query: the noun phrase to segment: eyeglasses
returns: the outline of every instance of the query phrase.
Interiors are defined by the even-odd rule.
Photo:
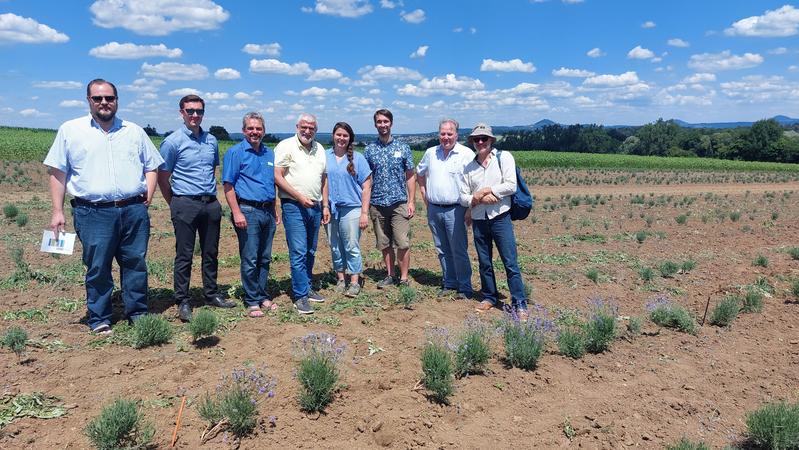
[[[90,99],[95,103],[100,103],[104,100],[108,103],[112,103],[116,101],[117,97],[115,96],[90,96]]]
[[[477,143],[481,143],[485,141],[489,141],[491,138],[487,136],[474,136],[476,137],[472,137],[472,141]]]
[[[185,109],[183,110],[188,116],[192,116],[196,114],[198,116],[203,116],[204,114],[204,109],[194,109],[188,108],[190,109]]]

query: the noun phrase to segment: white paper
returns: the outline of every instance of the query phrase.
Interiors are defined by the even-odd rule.
[[[72,255],[73,252],[76,235],[75,233],[60,232],[57,240],[51,230],[44,230],[40,250],[43,252]]]

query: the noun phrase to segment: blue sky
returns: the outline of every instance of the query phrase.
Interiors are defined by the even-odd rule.
[[[55,128],[63,121],[87,113],[85,83],[96,76],[108,79],[119,87],[119,116],[166,131],[181,125],[177,102],[184,93],[195,92],[206,99],[205,126],[223,125],[231,132],[239,131],[242,114],[255,109],[266,116],[268,132],[290,132],[300,111],[317,114],[321,131],[328,131],[336,121],[348,121],[358,133],[374,133],[371,118],[376,108],[387,107],[395,113],[394,133],[433,132],[441,118],[454,117],[467,129],[480,120],[496,125],[531,124],[545,117],[563,123],[641,124],[663,117],[696,122],[754,120],[779,114],[799,117],[799,6],[784,1],[718,0],[666,1],[618,0],[505,0],[501,1],[335,0],[234,1],[228,0],[123,0],[71,1],[0,0],[0,125]]]

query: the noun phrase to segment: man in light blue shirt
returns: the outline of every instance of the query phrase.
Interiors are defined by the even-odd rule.
[[[442,270],[442,288],[437,295],[444,296],[457,291],[456,298],[471,298],[473,294],[471,279],[472,271],[468,253],[467,235],[464,217],[467,208],[460,204],[460,189],[458,184],[464,168],[476,156],[470,149],[458,143],[458,122],[452,119],[443,119],[439,125],[439,137],[440,145],[427,149],[417,168],[417,178],[422,196],[427,206],[428,224],[430,228]]]
[[[236,304],[225,301],[217,287],[218,252],[221,218],[221,206],[217,198],[216,169],[219,164],[218,144],[215,137],[200,127],[206,110],[202,97],[192,94],[183,97],[179,102],[179,110],[184,123],[180,128],[165,138],[160,147],[161,156],[166,160],[158,172],[158,183],[162,194],[169,205],[175,233],[174,298],[178,305],[178,317],[185,322],[191,320],[191,308],[189,292],[192,261],[195,242],[198,235],[202,261],[202,277],[205,301],[213,306],[228,308]]]
[[[157,176],[156,171],[163,160],[142,127],[116,117],[118,105],[117,89],[111,82],[96,78],[87,85],[87,99],[90,109],[90,115],[68,121],[61,126],[44,162],[49,168],[49,183],[53,209],[50,227],[56,235],[66,229],[63,205],[66,191],[72,195],[74,226],[83,247],[82,260],[87,269],[85,280],[87,294],[88,324],[94,333],[106,334],[111,332],[111,295],[113,291],[112,261],[115,257],[119,265],[126,318],[133,322],[147,312],[147,274],[146,255],[150,229],[150,223],[147,208],[154,194]]]

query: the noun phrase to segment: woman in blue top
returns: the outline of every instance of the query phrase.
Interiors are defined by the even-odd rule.
[[[372,181],[370,167],[362,154],[353,151],[354,133],[350,125],[344,122],[338,122],[333,129],[333,147],[327,151],[327,159],[326,168],[331,219],[326,228],[331,249],[333,265],[338,281],[334,291],[355,298],[360,292],[359,276],[362,270],[362,259],[359,242],[361,231],[367,227]],[[345,273],[350,275],[350,286],[346,286]]]

